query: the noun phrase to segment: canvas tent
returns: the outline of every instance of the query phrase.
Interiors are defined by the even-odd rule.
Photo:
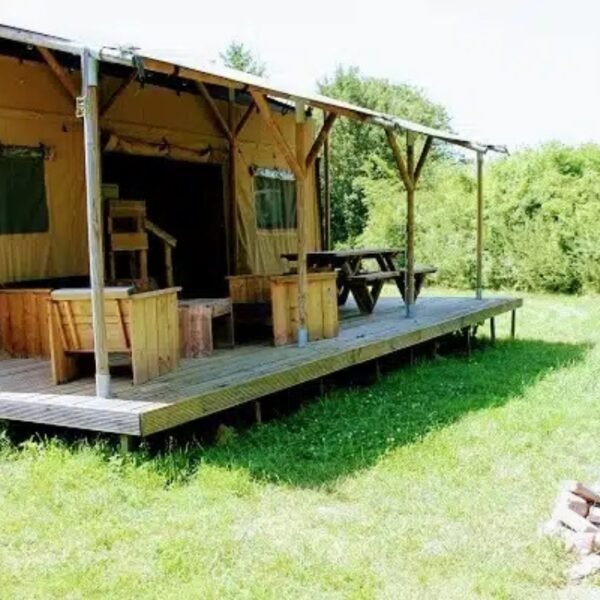
[[[30,174],[31,186],[39,186],[39,175],[43,176],[43,196],[36,190],[37,201],[28,206],[13,204],[3,222],[16,219],[15,209],[20,209],[20,221],[0,234],[0,283],[16,281],[87,274],[88,268],[85,204],[84,160],[82,122],[74,114],[74,102],[35,49],[31,48],[15,55],[0,55],[0,71],[3,81],[0,97],[0,169],[11,162],[9,154],[19,149],[40,154],[41,171]],[[111,73],[101,77],[100,94],[108,104],[101,116],[103,154],[117,153],[162,157],[177,161],[214,164],[228,170],[228,142],[221,132],[205,99],[197,93],[179,92],[152,83],[151,77],[143,84],[131,81],[111,103],[111,96],[121,87],[123,79]],[[229,242],[235,246],[233,273],[271,273],[280,271],[280,254],[296,249],[296,235],[292,216],[287,219],[285,228],[265,214],[255,197],[262,197],[256,186],[269,180],[289,179],[291,173],[260,118],[254,110],[237,140],[235,159],[236,192],[235,203],[235,239]],[[308,180],[308,247],[318,249],[320,242],[315,178],[313,174]],[[294,140],[294,111],[278,103],[274,108],[276,118],[286,139]],[[241,95],[243,103],[230,104],[225,100],[213,99],[221,114],[233,113],[231,117],[236,124],[248,109],[249,100]],[[223,172],[221,198],[211,199],[225,207],[227,179]],[[80,86],[78,72],[69,75],[78,90]],[[177,211],[177,203],[171,198],[164,199]],[[25,191],[13,190],[13,194],[30,197]],[[188,215],[180,213],[179,218],[186,219]],[[306,136],[313,135],[309,127]]]
[[[224,206],[221,224],[213,211],[210,219],[203,219],[202,202],[187,203],[184,211],[176,202],[195,186],[200,194],[204,186],[181,185],[174,194],[168,188],[155,206],[177,214],[177,221],[193,227],[187,236],[199,246],[179,255],[194,256],[198,275],[223,253],[228,257],[227,273],[264,273],[280,270],[279,254],[297,250],[297,337],[300,347],[307,342],[307,251],[321,248],[319,207],[315,171],[316,160],[337,117],[345,117],[384,128],[407,196],[406,307],[409,316],[414,302],[414,222],[415,188],[433,142],[442,141],[475,151],[478,159],[477,236],[478,296],[481,292],[483,235],[482,162],[486,151],[505,151],[504,147],[478,141],[298,89],[292,89],[240,72],[206,64],[193,55],[151,52],[129,47],[101,47],[0,25],[0,49],[3,84],[0,94],[0,142],[4,148],[0,161],[15,162],[15,153],[28,152],[30,178],[37,177],[26,195],[39,203],[29,208],[36,219],[0,235],[0,281],[86,273],[89,263],[98,396],[107,394],[109,380],[103,314],[103,256],[100,161],[108,163],[107,156],[167,157],[174,162],[220,166],[220,195]],[[147,163],[129,169],[122,163],[112,167],[112,175],[130,176],[119,188],[149,180],[159,168]],[[184,181],[183,166],[179,172],[145,188],[149,195],[167,181]],[[323,125],[316,133],[310,109],[323,110]],[[9,190],[0,190],[0,202],[9,197],[18,205],[17,184]],[[223,231],[224,243],[203,246],[218,231]],[[405,136],[406,148],[403,154],[396,138]],[[19,211],[13,205],[3,210],[16,216]],[[105,184],[115,184],[105,167]],[[75,105],[84,125],[73,115]]]

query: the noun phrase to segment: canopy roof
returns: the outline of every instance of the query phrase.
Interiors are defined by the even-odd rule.
[[[221,86],[247,91],[251,89],[264,93],[278,100],[302,101],[308,105],[364,122],[369,122],[392,130],[413,132],[452,144],[478,151],[485,151],[507,152],[506,146],[479,141],[457,134],[436,129],[389,114],[375,111],[305,90],[280,85],[270,80],[233,69],[216,65],[202,60],[195,54],[178,51],[155,51],[129,47],[101,46],[73,41],[50,35],[33,32],[10,26],[0,25],[0,38],[16,41],[78,55],[87,47],[100,61],[119,64],[141,69],[162,73]]]

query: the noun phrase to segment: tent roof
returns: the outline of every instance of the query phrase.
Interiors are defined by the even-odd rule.
[[[409,131],[460,146],[479,151],[489,151],[506,152],[506,146],[474,140],[462,135],[435,129],[393,115],[372,110],[291,86],[284,86],[270,80],[250,74],[204,61],[195,54],[178,51],[161,50],[160,52],[129,47],[98,46],[94,44],[81,43],[50,35],[33,32],[10,26],[0,25],[0,38],[12,40],[79,55],[87,47],[99,60],[131,66],[142,66],[146,69],[243,90],[254,89],[280,100],[304,101],[308,105],[339,114],[364,122],[368,122],[399,131]]]

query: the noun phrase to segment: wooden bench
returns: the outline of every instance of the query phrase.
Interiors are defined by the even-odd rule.
[[[437,267],[426,265],[415,265],[414,273],[415,277],[415,290],[414,301],[416,301],[421,291],[427,276],[428,275],[437,273]],[[398,280],[398,287],[404,301],[406,301],[405,295],[406,291],[406,269],[402,268],[400,271],[400,276]]]
[[[297,289],[298,276],[294,274],[279,275],[241,275],[228,277],[230,292],[235,312],[236,324],[241,321],[258,323],[272,327],[274,344],[278,346],[296,342],[298,316]],[[336,337],[339,332],[336,282],[337,274],[333,271],[321,273],[308,273],[307,303],[308,321],[307,325],[309,340]]]
[[[47,304],[52,289],[46,288],[17,288],[15,289],[0,289],[0,350],[6,352],[14,357],[37,357],[50,358],[47,312]]]
[[[135,294],[132,287],[105,288],[105,318],[108,353],[122,353],[130,355],[134,384],[139,384],[177,368],[179,361],[179,335],[177,305],[177,294],[181,288],[176,287]],[[78,289],[60,289],[52,292],[48,304],[49,333],[53,381],[58,384],[74,379],[78,373],[77,356],[94,352],[91,300],[90,288]]]
[[[213,298],[211,299],[192,299],[179,301],[180,350],[182,358],[194,358],[211,355],[214,349],[213,328],[213,319],[227,317],[228,342],[230,347],[234,347],[234,331],[232,302],[230,298]]]
[[[344,282],[351,291],[360,310],[364,313],[371,313],[378,299],[384,285],[386,281],[394,281],[398,288],[404,301],[406,301],[405,295],[406,291],[406,268],[401,268],[394,270],[363,272],[344,276]],[[416,265],[414,270],[415,278],[415,295],[414,300],[416,301],[427,275],[437,272],[437,268],[432,266]]]
[[[307,313],[307,328],[309,341],[315,341],[321,339],[337,337],[339,332],[336,279],[338,275],[332,271],[321,273],[309,273],[306,303]],[[271,276],[271,300],[274,344],[278,346],[295,343],[297,339],[298,319],[298,275]]]

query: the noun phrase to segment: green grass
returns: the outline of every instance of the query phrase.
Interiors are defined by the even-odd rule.
[[[518,341],[506,340],[508,317],[500,318],[497,347],[482,344],[471,356],[442,357],[388,373],[377,385],[355,389],[341,389],[289,416],[224,437],[221,445],[168,450],[157,456],[141,451],[123,459],[106,443],[68,443],[54,440],[16,444],[7,432],[0,440],[0,597],[5,598],[316,598],[571,598],[575,592],[562,576],[571,560],[558,543],[538,537],[537,526],[548,515],[561,478],[600,479],[600,303],[597,297],[528,296],[518,319]]]

